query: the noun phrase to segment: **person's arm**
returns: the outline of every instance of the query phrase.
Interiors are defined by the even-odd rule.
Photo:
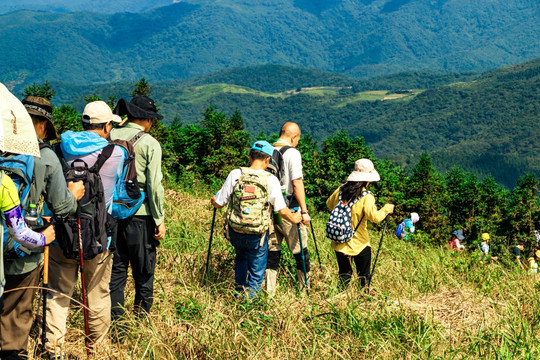
[[[365,197],[364,209],[366,216],[368,220],[374,223],[378,223],[385,219],[387,215],[393,213],[394,208],[394,204],[386,204],[379,210],[377,209],[374,196],[371,194],[367,194]]]
[[[521,256],[520,255],[516,255],[516,260],[519,265],[521,269],[525,269],[525,268],[521,260]]]
[[[24,245],[29,248],[41,247],[53,241],[55,237],[54,228],[51,226],[46,229],[43,234],[35,232],[28,228],[23,218],[21,209],[19,205],[20,201],[18,197],[17,189],[9,176],[3,173],[0,176],[1,177],[0,192],[0,210],[3,214],[6,226],[16,241]]]
[[[161,165],[162,153],[159,143],[156,140],[154,146],[148,146],[146,166],[146,194],[150,208],[151,213],[156,225],[154,238],[159,240],[164,238],[166,230],[164,220],[164,189],[161,183],[162,179]]]
[[[48,227],[41,233],[32,231],[27,225],[23,218],[20,206],[17,206],[3,213],[6,225],[10,233],[16,241],[28,248],[42,247],[51,243],[55,238],[55,233],[54,228],[52,225]]]
[[[274,210],[278,212],[280,216],[290,222],[297,224],[302,221],[302,215],[299,211],[292,213],[286,205],[285,201],[281,193],[281,190],[279,182],[275,176],[271,175],[268,178],[268,200]]]
[[[77,209],[77,202],[84,194],[85,190],[82,181],[66,183],[60,162],[58,158],[50,148],[43,148],[41,151],[41,160],[44,165],[44,172],[45,200],[49,208],[53,214],[62,217],[75,213]]]
[[[279,215],[283,218],[291,222],[292,223],[297,224],[301,222],[302,220],[302,214],[299,212],[292,213],[289,208],[286,207],[278,211]]]
[[[311,221],[307,208],[305,197],[305,189],[303,179],[299,177],[299,179],[292,180],[293,188],[293,193],[295,197],[298,202],[300,207],[302,223],[306,225]]]

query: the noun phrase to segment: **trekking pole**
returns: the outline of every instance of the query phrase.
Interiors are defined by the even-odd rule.
[[[379,244],[379,246],[376,255],[371,273],[369,275],[367,287],[368,291],[369,289],[374,272],[377,262],[379,254],[381,249],[384,236],[387,226],[389,214],[385,219],[384,226]]]
[[[207,282],[206,281],[207,275],[209,268],[209,264],[211,252],[211,248],[213,236],[213,233],[217,208],[214,207],[212,220],[211,225],[211,231],[210,235],[206,262],[205,271],[203,279],[203,283]]]
[[[42,293],[43,303],[42,308],[43,306],[42,313],[42,326],[41,343],[44,355],[45,353],[45,345],[47,341],[46,332],[46,312],[47,302],[48,286],[49,264],[49,245],[44,246],[44,257],[43,276]]]
[[[81,221],[79,216],[77,219],[78,238],[79,246],[80,265],[81,283],[83,303],[84,328],[85,332],[85,344],[87,357],[91,356],[90,355],[89,334],[88,320],[87,305],[86,291],[85,284],[84,272],[83,251],[83,246],[81,226]]]
[[[299,239],[301,251],[300,252],[302,261],[303,271],[305,279],[306,292],[309,296],[309,285],[306,268],[305,258],[303,248],[302,238],[301,233],[301,229],[300,227],[301,223],[298,223],[297,226]]]
[[[319,263],[319,267],[322,271],[322,267],[321,260],[320,256],[316,239],[313,226],[311,221],[310,220],[310,224],[312,235],[314,242],[318,259]]]

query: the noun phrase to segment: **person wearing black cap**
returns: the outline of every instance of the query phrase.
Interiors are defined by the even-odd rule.
[[[164,210],[164,189],[161,183],[162,179],[161,164],[162,151],[159,142],[148,133],[154,119],[162,119],[152,99],[145,96],[136,96],[129,103],[124,99],[120,99],[114,111],[119,116],[127,115],[127,122],[111,131],[111,139],[129,140],[134,146],[137,180],[146,197],[141,207],[134,216],[124,220],[120,220],[118,225],[117,248],[114,257],[110,287],[112,308],[111,313],[113,321],[120,320],[124,312],[124,289],[126,284],[128,267],[131,264],[135,287],[135,295],[134,308],[138,314],[149,312],[153,302],[153,286],[156,257],[156,249],[165,235]]]
[[[32,308],[33,300],[40,278],[41,264],[43,260],[43,251],[33,251],[23,257],[10,256],[8,250],[5,254],[5,267],[7,283],[6,290],[18,289],[6,293],[5,300],[6,305],[0,315],[0,359],[11,359],[26,358],[26,353],[28,338],[33,320]],[[34,171],[35,197],[43,196],[50,212],[42,215],[54,215],[63,217],[75,212],[77,208],[77,201],[84,195],[84,185],[80,182],[66,184],[60,163],[55,153],[50,147],[41,145],[46,141],[52,140],[58,137],[52,121],[52,104],[45,98],[34,96],[27,96],[22,101],[33,122],[34,128],[40,144],[40,157],[34,157]],[[41,204],[32,204],[37,206],[41,213]]]

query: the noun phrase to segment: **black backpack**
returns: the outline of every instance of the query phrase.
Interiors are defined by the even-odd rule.
[[[266,170],[277,177],[280,182],[283,176],[284,171],[283,164],[283,154],[289,149],[293,146],[286,145],[278,149],[274,149],[273,155],[270,160],[270,162]]]
[[[65,217],[56,217],[56,238],[66,258],[79,259],[79,218],[83,252],[83,259],[87,260],[93,258],[107,249],[108,235],[113,228],[112,221],[114,221],[107,212],[103,184],[99,172],[101,168],[114,151],[114,144],[107,145],[100,154],[94,165],[90,168],[82,159],[75,159],[69,167],[64,157],[59,143],[55,149],[63,169],[66,182],[75,181],[83,181],[85,189],[85,194],[78,202],[78,208],[76,214]]]

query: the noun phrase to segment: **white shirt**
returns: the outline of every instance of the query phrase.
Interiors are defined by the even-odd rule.
[[[303,179],[302,166],[302,160],[300,152],[295,148],[289,148],[283,155],[283,163],[285,171],[281,180],[281,190],[286,193],[287,196],[292,195],[294,191],[292,181],[298,179]],[[280,139],[274,143],[274,149],[279,150],[283,146],[287,145],[290,146],[290,144],[285,141]]]
[[[279,180],[273,175],[264,170],[257,170],[249,169],[250,173],[262,174],[268,176],[268,202],[273,206],[273,210],[276,211],[286,208],[286,204],[282,195]],[[228,175],[222,187],[215,196],[216,203],[220,206],[225,206],[229,201],[231,195],[234,189],[234,187],[241,175],[241,169],[234,169]]]

